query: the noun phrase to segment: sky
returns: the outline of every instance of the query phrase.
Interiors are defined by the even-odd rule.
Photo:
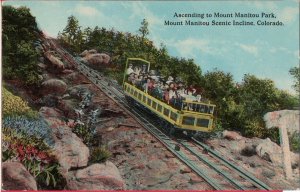
[[[3,2],[4,5],[21,6],[26,6],[30,8],[32,13],[36,18],[39,25],[48,35],[55,37],[66,26],[68,16],[73,15],[79,20],[79,24],[83,27],[93,27],[98,26],[125,32],[137,33],[143,19],[149,21],[149,33],[148,37],[158,48],[162,42],[167,48],[170,55],[177,57],[192,58],[201,68],[203,73],[216,69],[231,73],[236,82],[241,82],[245,74],[252,74],[260,78],[272,79],[277,87],[293,94],[295,93],[292,87],[294,79],[289,73],[289,69],[299,65],[299,0],[271,1],[187,1],[183,2],[177,1],[63,1],[18,1],[12,0]],[[177,22],[186,20],[197,21],[220,21],[253,21],[255,26],[177,26],[168,26],[163,24],[168,20]],[[260,18],[215,18],[214,13],[220,12],[225,14],[238,12],[259,14]],[[174,13],[186,13],[213,14],[210,18],[175,18]],[[281,21],[284,26],[267,26],[257,25],[257,20],[266,21]],[[276,18],[261,18],[262,13],[273,13]]]

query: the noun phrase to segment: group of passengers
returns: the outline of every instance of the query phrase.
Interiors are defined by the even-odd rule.
[[[163,78],[156,74],[156,72],[152,70],[148,73],[146,72],[147,70],[145,66],[141,67],[133,67],[130,63],[127,72],[128,78],[128,82],[134,85],[141,90],[146,92],[152,96],[162,101],[163,101],[177,109],[181,109],[183,105],[183,101],[192,102],[201,102],[201,96],[197,91],[192,85],[186,86],[182,80],[174,80],[174,78],[170,76],[166,79]],[[194,110],[187,105],[185,108],[187,110]]]

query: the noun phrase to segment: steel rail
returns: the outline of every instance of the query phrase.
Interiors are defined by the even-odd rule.
[[[251,174],[245,170],[233,164],[233,163],[222,157],[217,151],[213,150],[208,146],[203,143],[192,137],[192,140],[198,145],[199,145],[206,150],[212,155],[216,158],[218,159],[225,165],[229,168],[230,168],[240,174],[239,175],[245,179],[250,180],[252,184],[253,184],[258,188],[265,190],[272,190],[271,188]]]
[[[115,97],[111,96],[111,92],[115,92],[113,91],[109,92],[107,88],[103,90],[103,87],[99,86],[99,84],[102,84],[102,86],[108,86],[100,82],[94,84],[103,91],[107,96],[113,100],[140,124],[157,139],[170,151],[175,155],[189,167],[200,176],[214,188],[214,189],[219,190],[224,190],[224,188],[220,186],[216,180],[212,178],[208,177],[208,175],[207,171],[202,170],[197,167],[192,161],[187,158],[183,152],[174,150],[177,143],[173,141],[167,136],[163,133],[151,123],[140,114],[140,112],[129,106],[126,102],[124,98],[120,98],[119,96]],[[92,82],[96,80],[89,76],[88,77]],[[89,73],[89,71],[83,71],[83,75],[85,73]]]
[[[125,111],[133,117],[144,127],[162,143],[169,150],[174,154],[182,161],[186,164],[195,172],[203,178],[213,187],[218,190],[224,190],[224,188],[219,185],[216,180],[208,176],[208,171],[206,170],[200,169],[191,161],[180,151],[176,151],[175,148],[176,144],[167,136],[163,133],[151,123],[142,116],[140,112],[135,110],[129,106],[127,104],[124,98],[120,98],[120,94],[116,93],[116,89],[113,91],[109,92],[107,85],[100,81],[97,83],[93,76],[98,74],[92,69],[90,69],[84,65],[82,73],[85,75],[89,73],[88,79],[92,81],[98,87],[108,96],[112,99],[118,103],[122,103],[121,108],[125,107]],[[210,167],[214,169],[218,174],[222,175],[231,183],[239,189],[244,190],[248,190],[240,184],[226,173],[208,160],[204,157],[199,155],[192,149],[186,145],[182,142],[180,142],[187,150],[193,153],[200,160],[206,163]],[[117,95],[117,98],[112,96],[110,92],[114,92],[115,95]],[[103,90],[103,86],[107,88]],[[102,87],[97,84],[102,84]],[[108,87],[111,88],[113,87]]]
[[[111,84],[105,80],[106,84],[103,83],[103,76],[99,74],[92,69],[81,63],[78,59],[74,57],[62,48],[58,51],[63,58],[66,54],[74,60],[70,61],[70,58],[67,58],[68,61],[74,63],[74,61],[77,65],[77,69],[84,75],[100,89],[110,98],[113,100],[123,109],[138,122],[157,139],[170,151],[175,155],[183,162],[187,165],[195,172],[209,183],[214,189],[219,190],[224,190],[224,188],[218,184],[216,180],[208,176],[207,171],[199,169],[191,160],[189,160],[183,152],[175,150],[175,146],[178,144],[172,140],[146,119],[143,117],[139,111],[129,106],[125,100],[122,91],[109,85]],[[252,181],[251,183],[255,185],[257,188],[271,190],[271,188],[253,176],[220,156],[217,152],[210,149],[211,148],[193,138],[192,139],[193,141],[204,148],[222,162],[226,167],[231,168],[238,172],[244,179]],[[214,169],[228,180],[235,186],[240,189],[245,190],[245,188],[234,180],[231,176],[226,173],[223,173],[221,169],[214,167],[216,166],[203,156],[198,154],[184,143],[180,142],[186,149],[198,157],[202,161]],[[95,80],[92,74],[93,72],[97,79]],[[113,97],[112,93],[115,95]]]
[[[229,173],[224,172],[224,170],[223,170],[210,161],[203,155],[196,151],[184,141],[180,141],[179,143],[189,151],[200,160],[206,164],[218,173],[224,177],[231,183],[239,189],[244,190],[248,190],[247,188],[242,185],[232,177],[231,177]]]

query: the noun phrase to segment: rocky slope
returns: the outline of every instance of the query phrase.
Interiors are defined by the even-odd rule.
[[[198,177],[185,165],[177,159],[131,117],[125,113],[122,109],[82,75],[71,68],[59,58],[55,52],[48,52],[39,65],[43,73],[43,85],[41,89],[36,91],[28,90],[11,82],[6,82],[6,86],[17,86],[17,91],[32,104],[40,107],[39,112],[51,127],[55,143],[53,149],[61,168],[61,173],[67,182],[64,189],[83,190],[153,189],[213,190],[203,179]],[[256,138],[249,139],[232,132],[224,132],[221,139],[206,140],[207,144],[212,146],[226,157],[237,164],[246,169],[274,189],[295,189],[300,187],[299,180],[299,161],[297,154],[292,154],[293,158],[294,177],[289,182],[285,180],[280,160],[281,156],[277,152],[279,147],[270,141]],[[77,135],[72,132],[76,119],[80,118],[84,122],[88,121],[89,115],[93,111],[98,111],[94,119],[95,134],[94,141],[97,145],[106,146],[112,155],[108,162],[90,163],[91,155],[91,147],[86,145]],[[4,175],[4,184],[10,185],[13,166],[5,166],[1,168],[7,170]],[[23,189],[37,189],[31,177],[24,176],[21,183],[25,183],[30,179],[30,183],[24,185]],[[27,174],[21,166],[18,170]],[[13,181],[19,182],[16,177]]]

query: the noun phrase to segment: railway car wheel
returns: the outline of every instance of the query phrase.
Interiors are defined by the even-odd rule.
[[[168,123],[164,120],[162,120],[160,121],[160,125],[162,129],[162,130],[165,134],[169,134],[169,127]]]
[[[175,134],[175,128],[174,127],[170,127],[169,130],[168,135],[170,136],[174,136]]]
[[[134,103],[133,99],[127,96],[125,96],[125,98],[128,104],[132,106],[134,105]]]
[[[196,135],[197,131],[189,130],[186,131],[188,137],[194,137]]]

